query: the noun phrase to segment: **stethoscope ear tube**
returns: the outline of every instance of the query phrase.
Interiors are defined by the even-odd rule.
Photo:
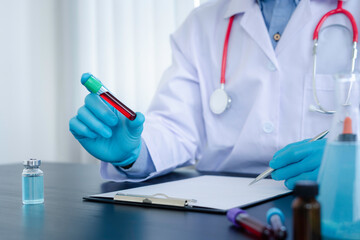
[[[313,53],[313,65],[312,80],[312,84],[313,96],[316,106],[312,105],[310,105],[309,110],[315,112],[327,114],[332,114],[336,112],[334,111],[329,111],[323,108],[321,104],[317,95],[316,80],[317,59],[317,52],[318,40],[316,39],[314,40]]]

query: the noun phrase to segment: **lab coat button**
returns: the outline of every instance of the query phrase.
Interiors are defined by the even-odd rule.
[[[263,125],[263,129],[265,133],[269,133],[273,132],[274,128],[274,125],[270,122],[265,122]]]
[[[269,62],[267,67],[269,68],[267,69],[273,72],[277,70],[275,65],[271,62]]]
[[[281,37],[280,33],[276,33],[276,35],[275,33],[273,37],[276,42],[278,42],[279,41]]]

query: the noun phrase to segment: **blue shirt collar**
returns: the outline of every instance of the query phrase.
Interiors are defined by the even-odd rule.
[[[298,5],[300,1],[301,0],[294,0],[295,4]],[[260,6],[260,2],[265,1],[263,0],[257,0],[257,1]]]
[[[257,3],[261,6],[259,2],[264,0],[233,0],[231,1],[230,1],[227,9],[224,15],[224,18],[228,18],[239,13],[243,13],[244,12],[248,9],[254,4],[258,4]],[[296,5],[301,1],[299,0],[294,0]]]

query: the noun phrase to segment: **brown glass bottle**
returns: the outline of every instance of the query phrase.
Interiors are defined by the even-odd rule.
[[[321,239],[320,209],[320,203],[315,199],[318,194],[318,186],[316,182],[308,181],[299,181],[296,185],[294,190],[294,194],[296,197],[293,201],[292,205],[293,211],[293,239],[298,240],[316,240]]]

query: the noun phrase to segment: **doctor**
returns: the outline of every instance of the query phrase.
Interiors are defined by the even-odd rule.
[[[89,94],[75,117],[70,120],[70,130],[83,147],[91,154],[101,160],[101,175],[106,179],[118,181],[140,181],[169,172],[178,167],[196,163],[197,170],[210,171],[260,173],[269,166],[275,169],[272,176],[275,180],[285,180],[285,185],[292,190],[296,181],[305,179],[316,180],[326,140],[311,142],[307,140],[330,127],[331,115],[309,110],[309,106],[315,104],[312,86],[312,69],[313,32],[322,15],[338,6],[335,0],[220,0],[203,5],[194,10],[183,24],[171,37],[173,63],[166,72],[145,118],[140,112],[134,121],[130,121],[101,100],[97,95]],[[338,72],[350,72],[352,48],[352,27],[349,20],[340,13],[327,19],[320,30],[316,82],[316,91],[323,108],[334,110],[334,85],[331,77]],[[219,88],[223,88],[231,100],[230,108],[222,109],[211,96]],[[350,0],[342,5],[353,14],[356,21],[360,26],[360,1]],[[225,70],[225,83],[220,81],[224,44],[232,15],[233,21],[229,31]],[[81,81],[86,81],[90,74],[84,74]],[[360,67],[357,62],[354,69],[359,71]]]

